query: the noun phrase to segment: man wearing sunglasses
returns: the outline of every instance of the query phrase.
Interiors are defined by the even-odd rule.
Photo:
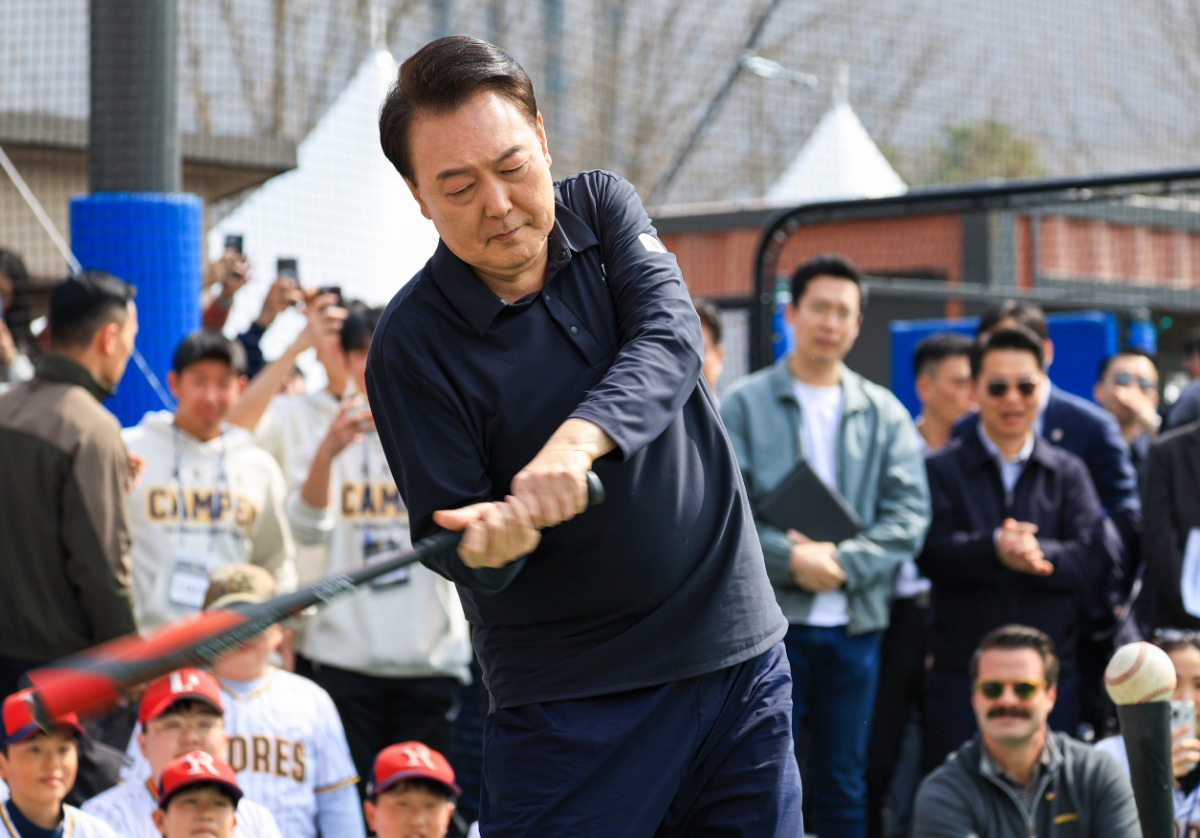
[[[978,838],[1002,838],[1019,835],[1077,835],[1092,838],[1137,838],[1141,833],[1131,785],[1114,760],[1063,733],[1048,731],[1047,720],[1058,698],[1059,663],[1052,640],[1045,633],[1024,625],[1006,625],[989,632],[981,641],[970,662],[971,703],[980,731],[925,781],[917,796],[913,838],[958,838],[969,835]]]
[[[1047,442],[1032,429],[1044,380],[1042,342],[1031,332],[1020,327],[994,331],[976,343],[971,356],[972,382],[980,413],[977,428],[926,460],[933,508],[931,527],[917,564],[931,582],[933,666],[926,679],[924,762],[927,771],[975,731],[975,720],[967,709],[972,683],[967,673],[975,646],[987,632],[1004,623],[1022,622],[1048,633],[1062,654],[1062,684],[1049,724],[1057,730],[1075,731],[1078,719],[1076,650],[1079,640],[1079,615],[1084,593],[1093,589],[1101,563],[1096,562],[1092,543],[1102,515],[1097,494],[1080,459]]]
[[[1140,349],[1126,348],[1104,359],[1099,368],[1093,392],[1094,400],[1114,416],[1120,426],[1121,434],[1129,448],[1130,456],[1141,485],[1146,458],[1151,442],[1162,422],[1158,412],[1159,398],[1158,388],[1159,376],[1153,357]]]

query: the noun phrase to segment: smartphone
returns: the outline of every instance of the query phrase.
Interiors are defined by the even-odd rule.
[[[1196,712],[1195,703],[1191,700],[1171,700],[1170,705],[1170,714],[1171,718],[1170,725],[1173,733],[1181,727],[1186,728],[1178,738],[1188,739],[1196,737]],[[1188,772],[1195,767],[1196,763],[1187,763]]]
[[[242,234],[226,234],[224,246],[226,250],[231,250],[239,254],[243,254],[243,240],[244,238]]]
[[[337,298],[335,304],[340,306],[342,302],[342,291],[340,286],[333,285],[335,286],[321,286],[318,290],[318,295],[334,294]]]
[[[282,277],[288,277],[298,284],[299,283],[297,258],[289,257],[282,257],[277,259],[277,276]]]

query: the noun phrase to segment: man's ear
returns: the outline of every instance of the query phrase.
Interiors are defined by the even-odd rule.
[[[99,327],[93,339],[93,346],[97,348],[106,357],[113,354],[116,350],[118,337],[120,330],[120,325],[114,321],[108,321]]]
[[[1047,373],[1052,364],[1054,356],[1054,346],[1052,341],[1048,338],[1043,341],[1044,371]]]
[[[413,197],[419,205],[422,215],[426,218],[431,220],[431,216],[425,203],[422,197],[418,186],[407,178],[403,178],[405,183]]]
[[[163,836],[167,836],[165,818],[165,814],[162,809],[156,808],[151,813],[154,825]]]
[[[363,801],[363,807],[364,815],[369,831],[373,833],[375,832],[375,806],[374,802],[370,800]]]
[[[923,404],[928,400],[931,384],[931,379],[929,375],[925,373],[921,373],[917,375],[914,384],[914,388],[919,401]]]
[[[167,386],[170,393],[177,401],[178,399],[178,377],[174,370],[168,370],[167,375]]]

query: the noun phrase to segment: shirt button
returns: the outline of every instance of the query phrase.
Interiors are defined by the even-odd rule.
[[[578,333],[578,327],[573,325],[569,327],[569,329],[570,333],[574,335]]]
[[[544,296],[545,301],[550,302],[552,299],[550,294],[546,293]]]
[[[559,261],[566,260],[568,256],[568,252],[564,249],[559,251],[558,256]]]

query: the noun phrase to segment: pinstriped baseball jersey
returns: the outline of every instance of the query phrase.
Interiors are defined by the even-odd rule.
[[[324,823],[326,833],[331,827],[324,808],[335,805],[342,810],[337,820],[338,838],[353,838],[366,835],[357,795],[335,795],[336,790],[352,788],[358,779],[338,712],[327,692],[309,679],[272,667],[264,677],[248,682],[233,682],[220,678],[226,730],[229,737],[228,761],[237,773],[239,785],[247,795],[273,812],[282,832],[290,838],[317,838],[319,821]]]
[[[69,805],[63,805],[63,838],[118,838],[118,834],[107,824],[101,820],[88,815]],[[19,832],[10,815],[5,804],[0,803],[0,821],[5,829],[4,835],[8,838],[22,838],[22,833]]]
[[[86,801],[83,806],[83,812],[101,820],[110,826],[122,838],[162,838],[152,819],[152,813],[158,806],[149,780],[139,782],[132,781],[120,784]],[[283,838],[280,830],[270,811],[244,796],[236,808],[237,823],[233,838]]]
[[[265,677],[252,682],[233,682],[220,679],[225,729],[229,739],[226,760],[238,774],[238,783],[247,796],[271,811],[287,838],[316,838],[319,822],[324,821],[328,833],[331,816],[338,826],[337,838],[355,838],[365,833],[358,797],[333,794],[358,782],[338,711],[326,691],[308,679],[271,667]],[[122,784],[144,782],[151,771],[133,735],[121,771]],[[326,807],[339,807],[339,813],[331,814]]]

